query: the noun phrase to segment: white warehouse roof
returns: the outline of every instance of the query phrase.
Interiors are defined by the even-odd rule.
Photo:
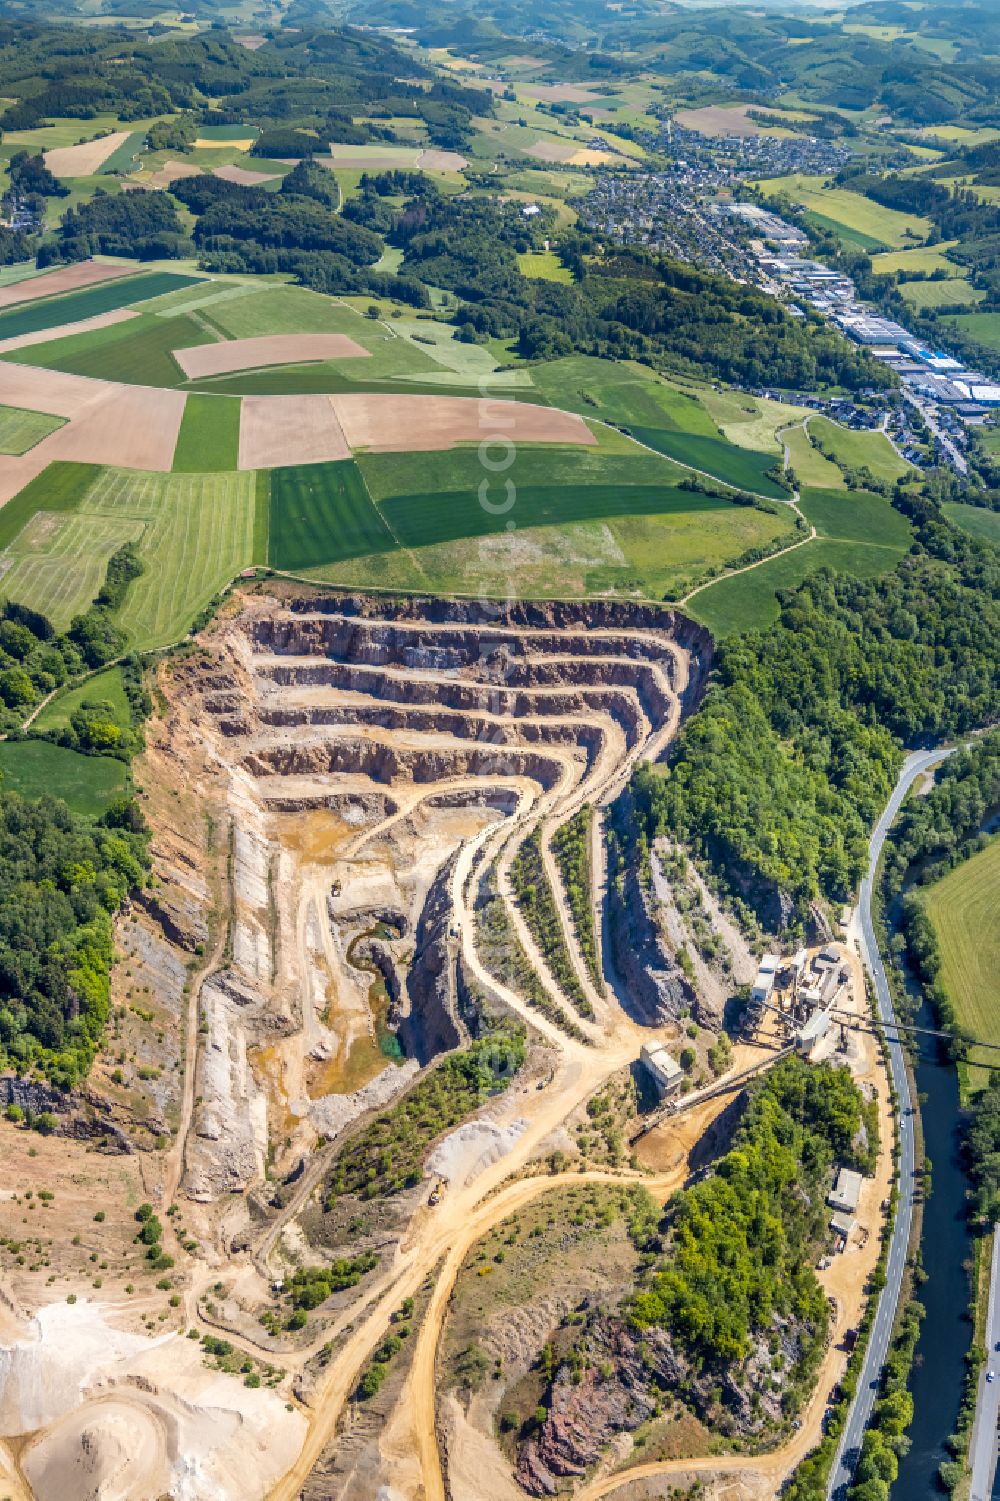
[[[864,1175],[854,1170],[841,1168],[834,1188],[828,1196],[827,1203],[833,1208],[852,1215],[857,1209]]]

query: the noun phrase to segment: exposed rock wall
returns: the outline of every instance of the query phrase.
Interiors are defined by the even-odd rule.
[[[267,1010],[265,1001],[232,970],[212,974],[203,984],[200,1000],[204,1042],[198,1060],[198,1100],[194,1121],[194,1136],[188,1141],[186,1186],[189,1197],[206,1202],[224,1193],[240,1193],[263,1176],[268,1144],[266,1102],[249,1066],[248,1047],[270,1036],[274,1038],[289,1029],[289,1022]]]
[[[697,996],[686,976],[665,944],[655,914],[653,893],[643,885],[634,864],[625,869],[621,890],[613,880],[608,887],[609,914],[608,925],[614,968],[623,986],[633,1014],[646,1025],[657,1026],[677,1019],[683,1009],[696,1006]]]
[[[451,916],[450,886],[456,858],[456,854],[442,866],[430,890],[416,932],[416,949],[407,974],[406,986],[410,1010],[401,1023],[399,1035],[406,1054],[425,1064],[438,1053],[457,1047],[468,1035],[459,1019],[454,956],[449,949],[449,927]]]
[[[447,750],[412,749],[360,739],[339,739],[307,744],[286,743],[249,752],[241,767],[255,776],[329,775],[358,772],[384,783],[412,782],[427,783],[459,776],[505,776],[518,775],[531,777],[547,790],[559,778],[561,762],[519,747],[475,745]]]
[[[581,1475],[598,1460],[616,1433],[633,1432],[657,1412],[664,1392],[679,1393],[696,1414],[723,1435],[744,1442],[774,1433],[783,1419],[781,1383],[774,1373],[793,1367],[801,1355],[799,1329],[789,1321],[775,1316],[769,1338],[757,1337],[746,1359],[726,1366],[697,1368],[673,1343],[667,1330],[654,1326],[637,1332],[621,1314],[594,1312],[587,1325],[588,1360],[576,1379],[564,1365],[550,1387],[547,1420],[520,1448],[515,1474],[520,1484],[531,1496],[561,1495],[566,1480]]]

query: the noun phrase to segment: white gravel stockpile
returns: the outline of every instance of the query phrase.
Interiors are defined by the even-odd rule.
[[[117,1329],[108,1321],[112,1308],[82,1299],[74,1305],[55,1303],[41,1308],[22,1337],[0,1351],[0,1434],[6,1437],[32,1435],[21,1453],[21,1466],[37,1501],[71,1501],[86,1497],[150,1498],[167,1495],[178,1501],[261,1501],[299,1453],[307,1425],[299,1412],[287,1412],[283,1398],[270,1390],[247,1390],[241,1379],[205,1368],[200,1349],[176,1332],[155,1339]]]
[[[451,1187],[456,1188],[463,1186],[512,1150],[527,1127],[526,1120],[518,1119],[503,1127],[489,1121],[477,1121],[464,1124],[445,1137],[428,1159],[427,1167],[431,1174],[447,1180]]]

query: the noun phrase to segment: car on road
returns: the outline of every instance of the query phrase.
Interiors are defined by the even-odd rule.
[[[986,1377],[987,1383],[993,1383],[995,1379],[995,1373],[993,1370],[989,1370]]]

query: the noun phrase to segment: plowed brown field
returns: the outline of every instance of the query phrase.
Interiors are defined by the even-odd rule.
[[[238,466],[242,470],[325,461],[350,457],[350,449],[329,397],[325,395],[247,396],[242,401]]]
[[[392,451],[413,451],[446,449],[460,443],[505,441],[593,445],[598,441],[580,416],[557,409],[527,403],[428,395],[351,394],[332,396],[330,399],[350,447]]]
[[[137,266],[107,264],[90,261],[81,261],[13,285],[0,289],[0,309],[56,294],[77,290],[95,284],[136,274]]]
[[[194,379],[242,370],[343,358],[370,357],[369,352],[348,336],[340,334],[292,334],[253,337],[179,349],[173,355],[188,377]]]

